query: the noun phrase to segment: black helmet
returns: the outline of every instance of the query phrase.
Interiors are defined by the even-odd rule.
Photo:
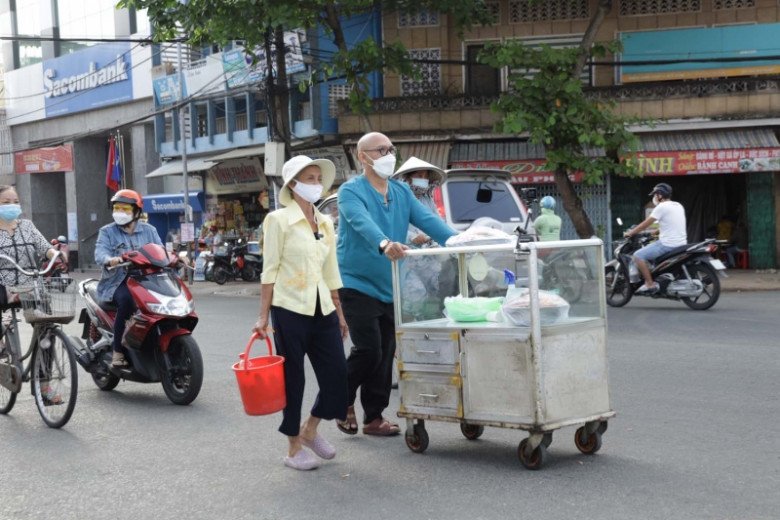
[[[672,193],[672,189],[670,185],[665,183],[660,183],[655,186],[649,194],[649,196],[655,196],[653,195],[658,194],[663,198],[667,199],[671,197]]]

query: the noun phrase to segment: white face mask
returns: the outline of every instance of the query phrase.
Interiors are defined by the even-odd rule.
[[[660,199],[659,199],[658,195],[654,195],[652,201],[653,205],[656,206],[660,203]]]
[[[381,177],[387,179],[391,177],[395,171],[396,159],[395,155],[391,154],[386,155],[381,157],[373,162],[372,167],[375,173]]]
[[[320,199],[323,191],[323,186],[320,184],[308,184],[297,182],[291,189],[302,198],[308,202],[313,203]]]
[[[414,186],[420,188],[424,190],[428,188],[429,186],[429,180],[424,178],[411,178],[412,186]]]
[[[118,212],[113,212],[112,216],[115,223],[121,226],[126,225],[133,221],[133,216],[121,211],[116,211]]]

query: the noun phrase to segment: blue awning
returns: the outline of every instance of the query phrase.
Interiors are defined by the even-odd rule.
[[[184,193],[180,194],[161,194],[147,195],[143,197],[143,206],[146,213],[184,213]],[[200,196],[202,192],[189,192],[189,204],[192,208],[194,212],[203,212]]]

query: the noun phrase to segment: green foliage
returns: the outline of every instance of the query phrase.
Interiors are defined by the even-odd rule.
[[[415,70],[404,47],[399,43],[387,43],[383,46],[370,38],[349,45],[338,40],[342,19],[368,12],[376,5],[375,0],[352,0],[337,2],[330,0],[273,1],[269,0],[188,0],[185,4],[178,0],[121,0],[117,6],[146,10],[151,21],[152,33],[157,41],[173,40],[182,32],[187,43],[194,46],[203,46],[213,44],[223,45],[233,40],[243,40],[248,53],[264,44],[268,28],[281,27],[286,30],[309,29],[320,26],[331,36],[339,49],[332,57],[317,60],[312,64],[310,77],[298,86],[303,91],[314,82],[343,77],[353,87],[349,99],[352,110],[358,113],[367,113],[372,101],[368,98],[369,74],[376,71],[391,72],[414,76]],[[451,16],[457,30],[462,31],[475,24],[491,22],[484,0],[392,0],[381,4],[385,11],[401,10],[411,12],[426,9]]]
[[[499,131],[511,134],[527,133],[531,142],[546,146],[547,168],[553,171],[561,169],[569,172],[582,171],[586,185],[600,183],[604,175],[610,173],[623,176],[638,176],[639,172],[632,162],[617,160],[618,156],[637,151],[637,138],[625,126],[638,121],[634,118],[622,117],[614,112],[614,103],[594,100],[586,96],[579,75],[573,73],[580,48],[552,48],[546,45],[536,48],[518,42],[490,45],[480,56],[480,61],[497,68],[507,67],[509,71],[509,91],[501,96],[491,109],[502,114]],[[619,48],[613,43],[594,45],[593,54],[602,55],[608,52],[614,52]]]

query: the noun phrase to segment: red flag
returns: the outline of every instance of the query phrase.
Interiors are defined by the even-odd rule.
[[[107,187],[113,191],[119,191],[119,185],[118,181],[115,177],[114,172],[117,166],[117,153],[115,139],[112,135],[109,139],[109,147],[108,158],[105,181]]]

